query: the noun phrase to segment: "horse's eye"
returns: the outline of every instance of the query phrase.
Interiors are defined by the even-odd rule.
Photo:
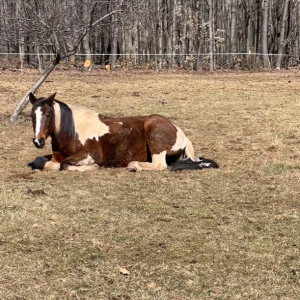
[[[48,113],[46,116],[46,119],[49,119],[50,117],[50,115]]]

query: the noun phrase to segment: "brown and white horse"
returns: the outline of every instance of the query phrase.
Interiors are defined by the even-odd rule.
[[[47,98],[37,98],[31,93],[29,97],[32,106],[32,119],[34,134],[33,144],[38,148],[43,148],[48,135],[52,138],[52,154],[37,158],[29,164],[34,169],[40,169],[77,170],[82,171],[95,169],[100,166],[109,167],[126,167],[128,171],[149,170],[165,170],[168,164],[176,162],[182,155],[188,158],[186,164],[181,162],[176,168],[180,169],[201,169],[205,167],[218,167],[213,161],[195,159],[193,147],[190,141],[185,135],[181,129],[160,115],[152,115],[140,117],[109,118],[87,109],[69,105],[55,99],[56,93]]]

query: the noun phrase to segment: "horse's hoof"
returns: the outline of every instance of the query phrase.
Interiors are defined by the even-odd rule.
[[[61,161],[59,170],[62,171],[67,169],[69,165],[66,163],[62,162]]]
[[[87,166],[87,170],[91,171],[95,171],[99,170],[100,167],[98,166],[100,165],[94,164],[93,165]]]
[[[35,169],[43,170],[44,167],[46,163],[46,162],[50,161],[45,157],[37,157],[33,162],[29,163],[28,162],[28,167],[30,167],[34,170]]]
[[[137,172],[137,169],[134,167],[128,167],[127,166],[126,171],[131,172]]]
[[[129,162],[129,163],[126,168],[127,171],[132,172],[136,172],[141,170],[139,167],[139,165],[137,161],[133,161]]]

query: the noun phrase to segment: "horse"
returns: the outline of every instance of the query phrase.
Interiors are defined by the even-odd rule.
[[[67,104],[55,99],[56,93],[46,97],[36,98],[31,92],[28,99],[32,105],[31,117],[34,133],[33,144],[40,149],[44,147],[46,139],[50,136],[53,154],[38,157],[32,162],[28,164],[32,169],[47,170],[76,170],[80,171],[93,170],[103,167],[125,167],[128,171],[153,170],[165,170],[170,164],[175,170],[213,168],[218,167],[216,163],[204,159],[200,160],[195,157],[193,145],[180,128],[162,116],[156,115],[111,118],[87,109]],[[180,157],[186,158],[186,165],[182,159],[178,166],[176,163]]]

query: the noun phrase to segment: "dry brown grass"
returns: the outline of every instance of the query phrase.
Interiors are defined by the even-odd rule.
[[[299,117],[300,91],[298,72],[202,74],[196,73],[111,73],[102,71],[97,73],[53,73],[37,94],[42,96],[57,92],[57,98],[63,101],[88,107],[110,116],[140,115],[158,113],[170,118],[184,130],[193,142],[197,154],[214,159],[220,164],[220,170],[189,171],[174,173],[169,171],[128,173],[121,169],[104,169],[89,173],[65,172],[33,172],[25,165],[35,157],[47,154],[51,149],[38,150],[31,144],[32,128],[29,116],[29,106],[14,125],[8,121],[9,114],[26,90],[39,76],[34,73],[16,74],[0,72],[1,120],[0,143],[0,299],[96,299],[125,300],[164,299],[168,300],[209,299],[299,299],[300,291],[299,233],[300,227],[299,197],[300,193],[300,121]],[[121,267],[129,271],[128,275],[119,273]],[[45,194],[36,191],[43,190]]]

